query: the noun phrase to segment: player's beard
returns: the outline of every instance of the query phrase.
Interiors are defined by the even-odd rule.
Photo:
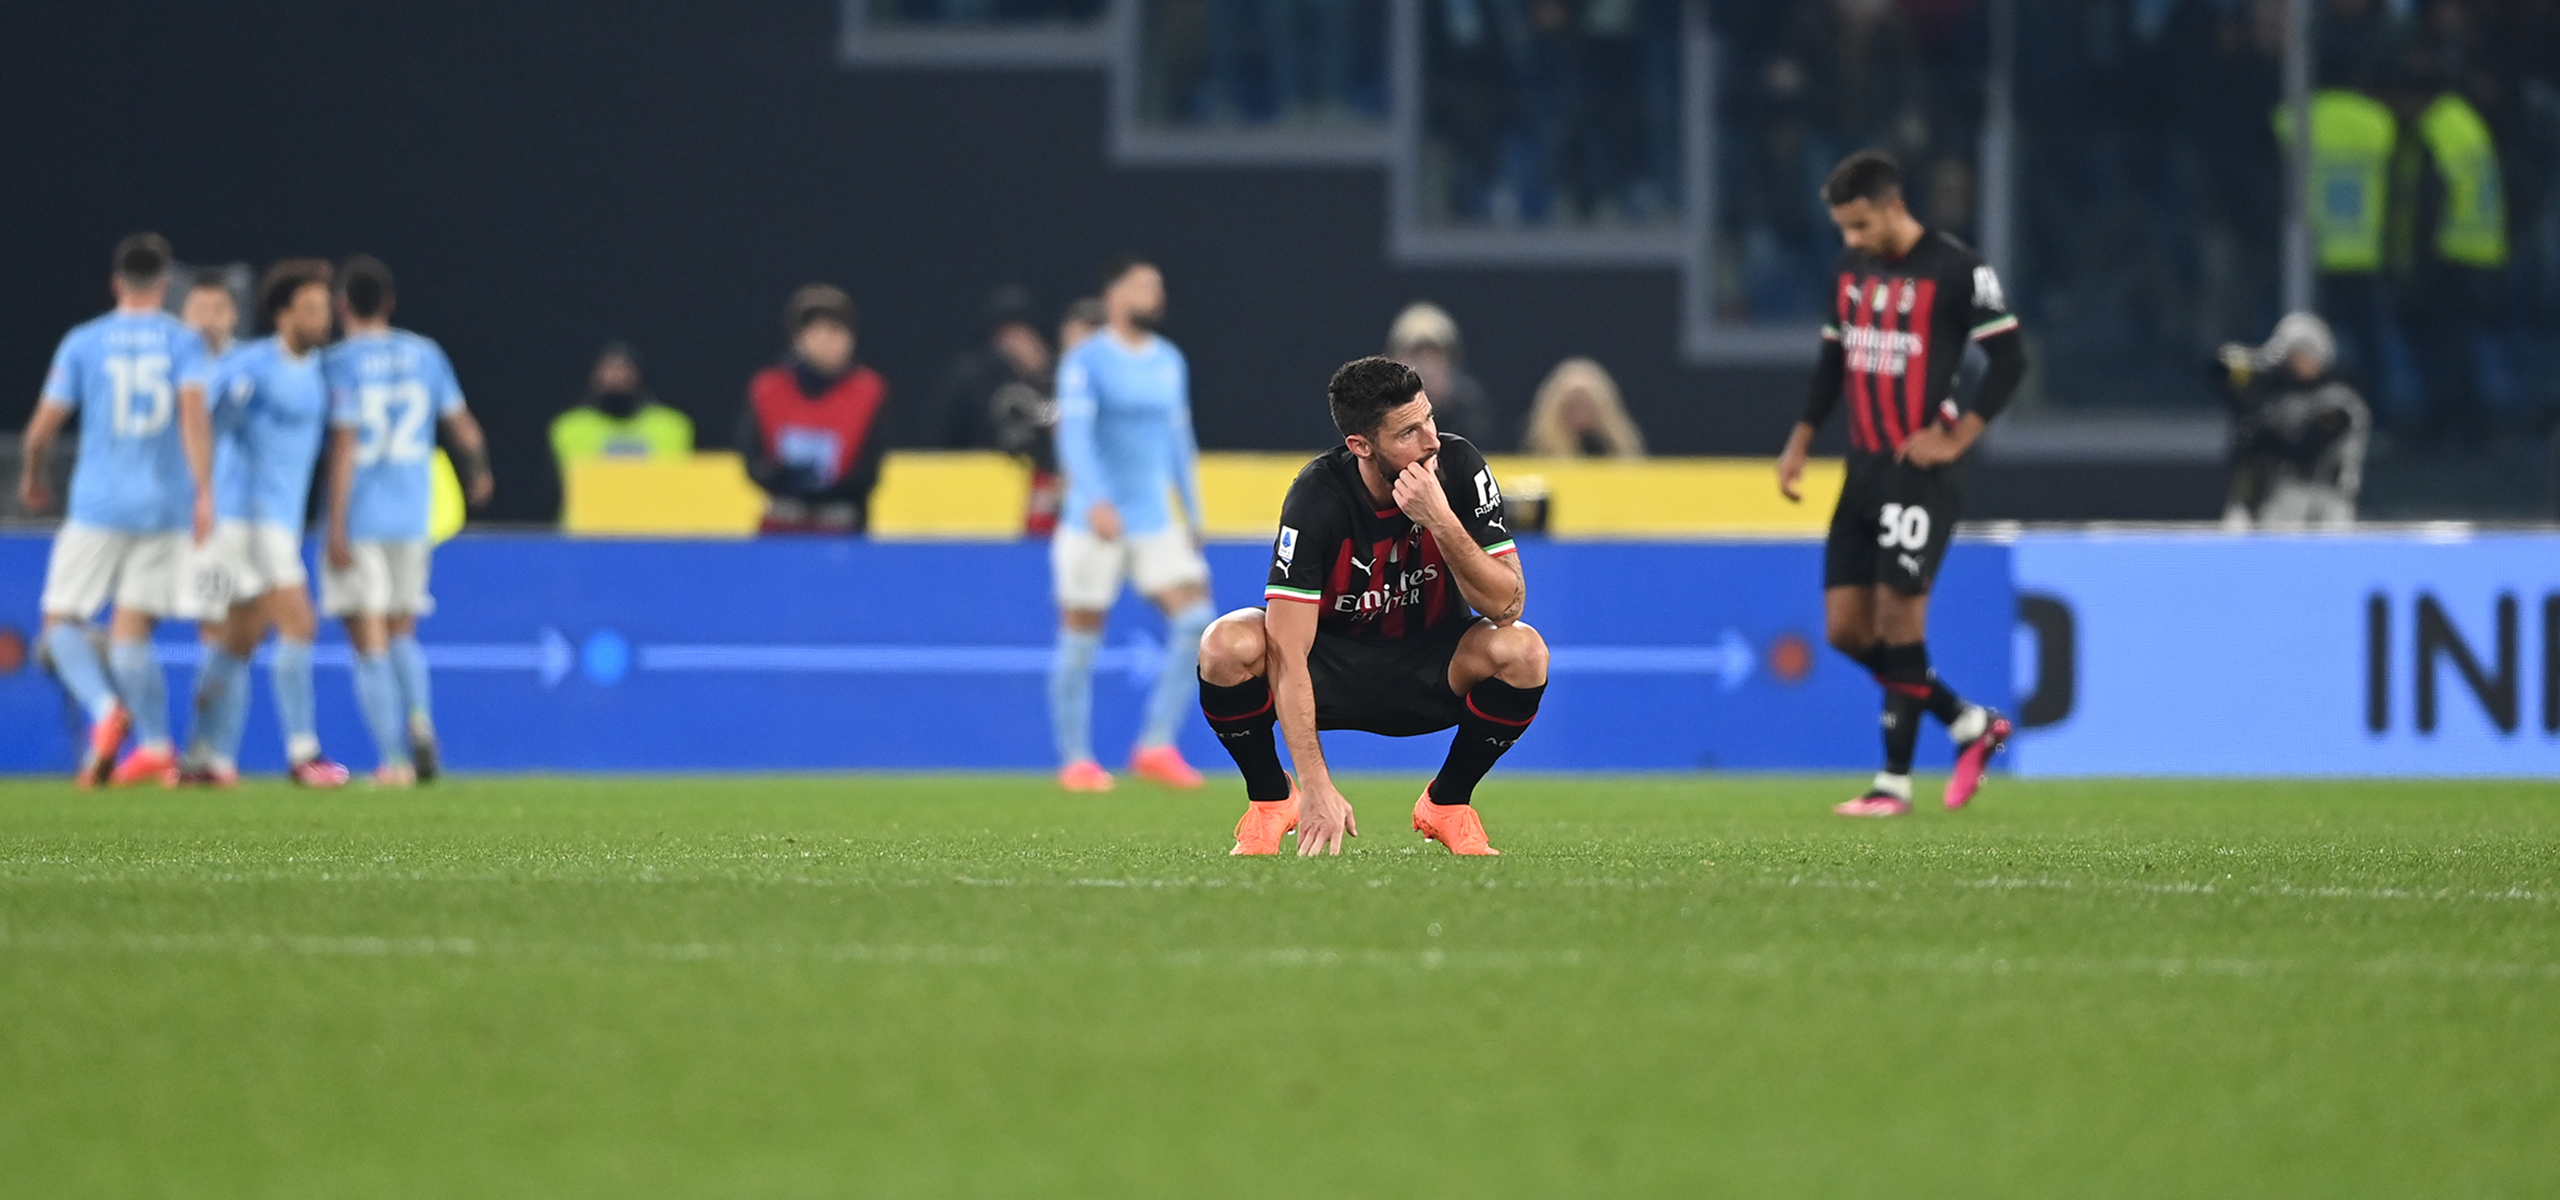
[[[1140,331],[1152,333],[1159,329],[1164,319],[1165,313],[1161,306],[1150,310],[1133,311],[1130,315],[1130,323]]]

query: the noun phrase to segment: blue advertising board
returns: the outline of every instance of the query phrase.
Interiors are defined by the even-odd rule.
[[[438,550],[433,588],[440,608],[423,626],[448,762],[458,771],[1052,768],[1044,683],[1055,628],[1045,545],[1034,543],[903,543],[842,539],[774,539],[740,542],[587,541],[528,535],[467,535]],[[1506,762],[1527,769],[1870,769],[1877,756],[1877,689],[1862,671],[1821,645],[1820,546],[1801,542],[1527,543],[1528,617],[1554,647],[1553,684],[1539,721]],[[1934,611],[1933,652],[1942,673],[1973,697],[2006,702],[2013,608],[2006,546],[1960,544],[1949,558]],[[0,772],[68,772],[78,721],[51,678],[0,653]],[[1107,765],[1123,758],[1163,648],[1164,620],[1130,597],[1114,612],[1097,687],[1096,739]],[[321,737],[333,755],[361,768],[374,759],[354,709],[342,635],[329,630],[320,648]],[[32,640],[47,542],[37,535],[0,536],[0,640]],[[1445,736],[1400,740],[1329,734],[1329,757],[1343,767],[1429,772],[1446,752]],[[1262,544],[1210,545],[1216,598],[1230,608],[1257,602],[1267,563]],[[271,699],[260,671],[243,768],[258,772],[281,767]],[[194,650],[187,626],[160,633],[182,719]],[[1196,717],[1183,730],[1183,752],[1216,779],[1231,767]],[[1946,761],[1944,739],[1927,737],[1923,765]]]
[[[2542,776],[2560,774],[2560,535],[2415,531],[2342,535],[2025,534],[2013,546],[2022,623],[2019,667],[2031,723],[2014,748],[2012,767],[2029,775]]]

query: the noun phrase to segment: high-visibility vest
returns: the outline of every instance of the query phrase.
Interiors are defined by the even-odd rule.
[[[668,459],[689,456],[694,450],[694,432],[691,420],[678,409],[654,403],[643,406],[629,418],[615,418],[591,406],[575,407],[554,420],[549,433],[554,451],[565,472],[566,464],[600,458]]]
[[[2477,110],[2458,94],[2448,92],[2434,99],[2419,120],[2419,131],[2435,163],[2445,198],[2435,237],[2438,256],[2446,261],[2475,268],[2496,269],[2507,265],[2509,252],[2502,181],[2493,135]]]
[[[2397,141],[2397,123],[2388,107],[2376,99],[2348,89],[2326,87],[2311,96],[2309,221],[2319,270],[2325,273],[2370,273],[2379,270],[2383,259],[2389,166]],[[2273,116],[2279,145],[2290,144],[2292,135],[2289,109],[2279,105]]]

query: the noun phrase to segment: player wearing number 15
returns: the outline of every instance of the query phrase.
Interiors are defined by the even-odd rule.
[[[76,781],[85,788],[104,782],[161,782],[174,772],[165,678],[150,636],[157,619],[176,612],[180,564],[190,533],[203,538],[212,521],[206,477],[182,451],[181,426],[205,421],[206,361],[200,337],[162,310],[172,264],[171,246],[156,233],[124,238],[112,256],[115,310],[76,328],[61,341],[24,437],[19,499],[31,513],[52,503],[43,473],[51,441],[75,414],[81,425],[66,522],[55,537],[42,596],[44,657],[93,722]],[[107,663],[101,663],[85,625],[112,596],[114,606]],[[127,770],[116,767],[114,756],[129,731],[141,739]]]
[[[339,309],[346,337],[325,354],[323,368],[330,394],[328,525],[321,593],[323,610],[344,620],[356,655],[353,674],[358,703],[380,752],[376,783],[397,787],[436,776],[439,759],[432,718],[427,663],[416,636],[417,620],[434,608],[428,591],[430,470],[439,422],[451,436],[472,505],[484,503],[493,490],[482,432],[467,408],[450,363],[436,341],[390,325],[396,298],[389,269],[377,259],[357,255],[340,272]]]
[[[1930,667],[1925,637],[1929,592],[1954,531],[1961,500],[1961,458],[2008,399],[2026,369],[2022,342],[1994,271],[1958,240],[1923,227],[1905,206],[1896,163],[1878,152],[1859,152],[1840,163],[1822,193],[1846,246],[1830,280],[1831,314],[1803,418],[1794,429],[1778,463],[1780,490],[1797,501],[1810,441],[1836,407],[1848,407],[1851,447],[1846,480],[1830,529],[1823,569],[1829,643],[1870,671],[1884,689],[1884,767],[1866,793],[1836,808],[1844,816],[1891,816],[1910,811],[1910,767],[1923,711],[1946,724],[1960,751],[1943,800],[1949,809],[1966,805],[1979,785],[1985,762],[2004,745],[2011,724],[1997,713],[1961,701]],[[1969,408],[1959,403],[1955,381],[1969,346],[1979,346],[1989,361]]]

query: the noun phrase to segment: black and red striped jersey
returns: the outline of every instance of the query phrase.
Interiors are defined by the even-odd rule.
[[[1833,271],[1830,317],[1820,332],[1826,342],[1825,369],[1816,388],[1829,391],[1832,353],[1838,354],[1840,374],[1835,394],[1810,397],[1808,421],[1818,427],[1833,405],[1845,400],[1853,451],[1893,455],[1911,435],[1932,421],[1954,422],[1962,415],[1953,387],[1967,344],[2014,336],[2019,322],[2009,309],[1997,274],[1969,247],[1943,232],[1927,231],[1906,255],[1892,260],[1845,250]],[[1985,419],[2007,398],[2005,386],[1997,397],[1984,395]]]
[[[1340,445],[1302,468],[1284,499],[1265,595],[1267,602],[1318,604],[1320,633],[1373,641],[1389,641],[1418,636],[1477,616],[1460,591],[1435,537],[1391,504],[1378,504],[1361,475],[1357,457]],[[1494,556],[1516,553],[1499,488],[1481,452],[1463,438],[1442,433],[1436,467],[1450,507],[1475,543]]]

